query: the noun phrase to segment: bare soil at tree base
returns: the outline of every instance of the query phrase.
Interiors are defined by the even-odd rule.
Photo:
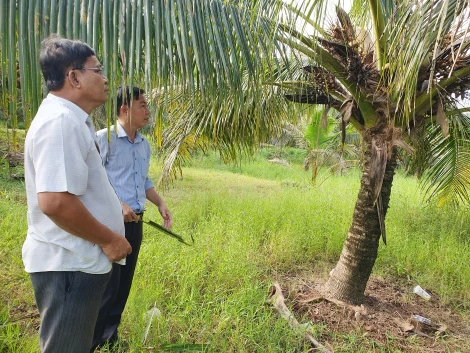
[[[323,279],[319,279],[310,273],[304,271],[292,275],[284,275],[278,279],[288,306],[299,321],[310,321],[313,325],[313,335],[318,341],[333,352],[343,351],[344,347],[351,347],[351,341],[355,342],[362,352],[400,352],[407,353],[430,352],[440,353],[449,352],[461,353],[470,352],[470,325],[468,308],[457,311],[449,305],[444,305],[436,294],[429,290],[426,291],[432,296],[428,302],[412,292],[415,283],[386,280],[378,276],[371,276],[365,292],[365,300],[359,311],[319,298]],[[418,320],[429,319],[431,322],[422,323]],[[416,314],[426,319],[413,318]]]

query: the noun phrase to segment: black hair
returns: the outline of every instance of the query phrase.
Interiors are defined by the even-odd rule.
[[[66,70],[77,68],[82,68],[89,57],[95,55],[94,50],[87,44],[79,40],[73,40],[62,38],[54,34],[42,41],[39,60],[44,79],[48,90],[53,91],[58,90],[62,88],[65,80]]]
[[[132,92],[129,86],[124,86],[126,87],[118,87],[117,89],[116,104],[117,109],[117,113],[119,116],[121,106],[124,105],[128,105],[132,98],[137,101],[140,97],[140,95],[145,93],[146,92],[142,89],[138,87],[133,87]],[[132,93],[132,97],[131,96]]]

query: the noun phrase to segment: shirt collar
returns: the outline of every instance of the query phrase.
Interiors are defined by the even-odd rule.
[[[78,106],[72,102],[63,98],[57,96],[49,92],[46,99],[59,102],[76,114],[81,121],[85,123],[87,119],[89,116],[85,111]]]
[[[119,122],[117,122],[117,126],[118,132],[117,130],[117,135],[119,138],[123,138],[125,137],[129,139],[130,140],[127,133],[126,132]],[[142,141],[143,139],[142,135],[137,130],[136,135],[134,141],[134,143],[137,143]]]

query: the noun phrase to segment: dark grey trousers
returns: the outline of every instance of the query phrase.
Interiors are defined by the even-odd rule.
[[[111,274],[89,274],[81,272],[63,271],[65,272],[41,272],[29,274],[32,282],[36,301],[41,316],[40,337],[40,348],[42,353],[88,353],[91,349],[94,327],[98,314],[102,297]]]
[[[125,235],[132,248],[132,253],[126,257],[126,265],[113,264],[113,271],[104,294],[100,310],[95,329],[92,348],[89,353],[94,352],[95,348],[108,342],[111,343],[118,340],[118,327],[120,323],[122,314],[126,305],[132,284],[134,273],[135,271],[143,237],[143,221],[137,223],[133,222],[125,222]]]

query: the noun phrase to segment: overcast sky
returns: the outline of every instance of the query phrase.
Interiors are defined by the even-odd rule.
[[[338,0],[336,1],[328,1],[328,4],[329,10],[332,14],[334,12],[335,6],[339,4],[344,10],[348,12],[350,10],[351,4],[351,0]]]
[[[344,10],[349,11],[351,4],[352,0],[329,0],[327,1],[328,11],[333,14],[334,12],[335,6],[339,4]],[[284,0],[284,2],[289,3],[292,1],[297,4],[301,4],[305,2],[305,0]]]
[[[327,3],[327,18],[326,16],[327,23],[336,22],[335,8],[338,4],[348,13],[351,7],[352,0],[328,0]],[[296,3],[301,6],[305,3],[305,0],[284,0],[284,2],[289,3]],[[308,33],[313,34],[313,30],[309,25],[306,29]],[[301,25],[299,23],[299,29]]]

